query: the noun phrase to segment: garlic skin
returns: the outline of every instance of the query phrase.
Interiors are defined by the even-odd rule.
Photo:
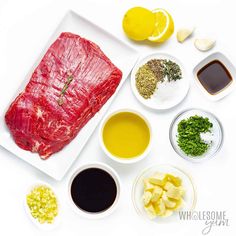
[[[177,31],[176,37],[178,41],[178,42],[182,43],[183,42],[189,37],[191,36],[194,31],[194,28],[190,29],[184,28],[180,29]]]
[[[207,51],[213,48],[215,44],[216,41],[212,39],[202,38],[204,39],[195,39],[194,44],[195,47],[199,50],[205,52],[203,51]]]

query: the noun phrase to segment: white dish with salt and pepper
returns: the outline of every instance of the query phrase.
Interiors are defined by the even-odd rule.
[[[150,54],[143,57],[138,61],[132,71],[131,76],[131,87],[134,94],[137,99],[144,105],[152,109],[157,110],[165,110],[174,107],[183,101],[187,94],[189,89],[189,81],[186,75],[186,73],[182,63],[175,57],[169,54],[165,53],[153,53],[155,54]],[[179,65],[181,71],[182,77],[181,79],[174,81],[168,81],[167,76],[165,76],[163,82],[157,82],[157,87],[151,97],[146,99],[140,94],[137,88],[136,83],[136,75],[140,67],[144,65],[149,61],[154,59],[163,60],[169,60]]]

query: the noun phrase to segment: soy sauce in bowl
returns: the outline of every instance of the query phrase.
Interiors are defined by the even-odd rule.
[[[109,212],[114,206],[117,201],[119,193],[119,182],[116,178],[116,174],[112,172],[113,170],[106,169],[94,166],[89,166],[88,168],[84,168],[76,173],[75,172],[74,176],[71,181],[70,188],[70,193],[72,201],[79,211],[88,216],[95,215],[104,215],[103,213]]]
[[[220,92],[229,85],[232,81],[232,76],[223,63],[218,60],[214,60],[209,63],[202,68],[198,71],[197,76],[199,80],[202,85],[207,91],[209,94],[214,95]]]

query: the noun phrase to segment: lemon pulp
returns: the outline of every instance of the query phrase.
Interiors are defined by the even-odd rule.
[[[108,120],[104,126],[103,131],[103,141],[106,148],[112,155],[121,158],[133,158],[137,157],[143,153],[146,149],[149,144],[150,140],[150,131],[148,126],[146,122],[138,115],[131,112],[121,112],[114,115]]]
[[[163,42],[165,41],[173,34],[174,30],[174,22],[171,16],[166,10],[162,9],[156,9],[152,11],[155,16],[155,27],[150,37],[148,37],[148,40],[155,42]]]

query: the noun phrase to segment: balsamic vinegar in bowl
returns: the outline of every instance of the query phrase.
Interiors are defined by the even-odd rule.
[[[113,169],[108,166],[104,164],[98,163],[100,164],[93,164],[87,165],[81,168],[75,172],[70,181],[69,188],[69,195],[72,202],[75,210],[79,213],[90,218],[98,218],[102,217],[106,215],[112,211],[116,205],[119,197],[120,187],[119,183],[119,179],[117,175]]]

